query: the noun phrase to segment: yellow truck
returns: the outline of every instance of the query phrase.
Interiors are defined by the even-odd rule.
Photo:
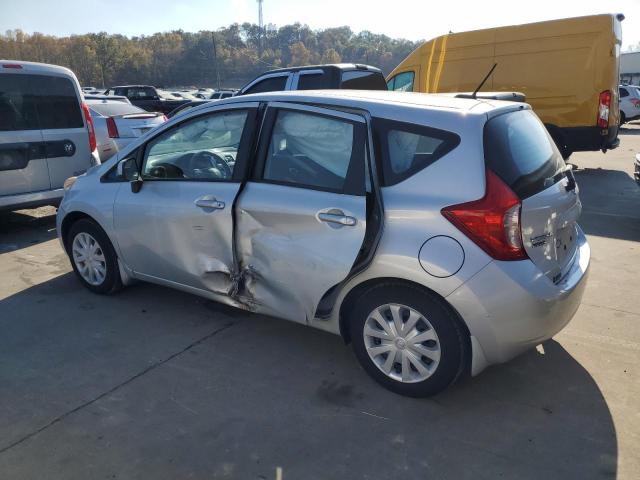
[[[429,40],[415,50],[386,77],[389,90],[410,91],[427,93],[454,92],[473,92],[495,63],[495,70],[485,83],[481,91],[502,92],[513,91],[522,92],[545,125],[565,158],[575,151],[604,151],[619,146],[617,135],[620,118],[618,102],[619,65],[622,33],[621,28],[622,14],[604,14],[448,34]]]

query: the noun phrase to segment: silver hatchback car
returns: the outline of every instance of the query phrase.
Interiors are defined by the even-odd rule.
[[[254,312],[276,316],[338,334],[351,344],[362,366],[378,382],[401,395],[426,396],[443,390],[462,374],[477,374],[489,365],[505,361],[553,336],[569,322],[582,300],[591,252],[577,221],[581,210],[576,182],[541,122],[526,104],[409,93],[339,90],[268,93],[236,97],[194,108],[132,142],[108,162],[71,181],[57,215],[58,235],[80,280],[95,293],[111,293],[137,279],[179,289]]]

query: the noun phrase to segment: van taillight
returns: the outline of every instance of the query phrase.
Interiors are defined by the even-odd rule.
[[[86,103],[82,101],[82,108],[87,126],[87,131],[88,131],[90,151],[93,152],[96,148],[97,144],[96,143],[96,139],[94,126],[92,118],[90,112]]]
[[[117,126],[113,117],[108,117],[106,121],[107,128],[108,132],[108,136],[111,138],[119,138],[119,133],[117,127]]]
[[[522,242],[520,222],[521,203],[515,193],[494,173],[487,168],[486,173],[486,193],[481,199],[461,204],[453,205],[442,209],[440,213],[451,222],[489,255],[496,260],[521,260],[527,258]]]
[[[599,98],[599,104],[597,122],[598,127],[605,129],[608,128],[609,122],[609,117],[611,102],[611,91],[607,90],[600,93]]]

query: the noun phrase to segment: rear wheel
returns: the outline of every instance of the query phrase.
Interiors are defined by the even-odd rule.
[[[75,222],[71,227],[66,241],[67,249],[74,271],[84,285],[93,292],[103,294],[110,294],[120,289],[122,285],[115,251],[108,237],[99,225],[92,220],[84,218]]]
[[[378,382],[390,390],[403,395],[421,397],[438,393],[455,381],[463,369],[467,342],[454,313],[443,301],[421,289],[403,285],[386,283],[371,288],[360,297],[350,319],[350,334],[356,356],[365,370]]]

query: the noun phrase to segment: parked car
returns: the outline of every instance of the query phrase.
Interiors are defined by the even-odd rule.
[[[622,39],[621,23],[625,16],[604,14],[562,19],[526,24],[447,34],[427,41],[405,58],[387,77],[388,89],[396,91],[409,91],[431,93],[473,91],[493,65],[497,64],[495,71],[485,85],[487,91],[521,91],[549,131],[566,159],[575,151],[592,151],[612,149],[619,145],[618,135],[619,117],[617,84],[619,80],[620,47]]]
[[[138,85],[132,85],[130,86],[120,86],[108,88],[105,94],[108,95],[125,96],[130,100],[132,104],[141,108],[147,111],[156,111],[164,113],[168,113],[180,105],[187,102],[189,100],[180,99],[163,94],[160,90],[152,86]]]
[[[221,99],[228,98],[237,94],[238,90],[228,89],[226,90],[219,90],[212,92],[208,98],[211,99]]]
[[[237,95],[241,95],[274,91],[297,90],[338,89],[387,90],[384,77],[380,69],[371,66],[359,64],[327,64],[298,67],[283,68],[269,71],[259,76],[240,89]]]
[[[117,157],[71,182],[57,216],[58,235],[82,284],[96,293],[112,293],[136,279],[173,287],[240,308],[310,325],[343,336],[353,347],[365,370],[385,387],[402,394],[418,396],[439,392],[469,370],[473,376],[490,364],[503,362],[554,335],[571,320],[583,296],[590,259],[589,245],[577,222],[581,207],[575,181],[543,125],[527,104],[423,95],[337,90],[329,92],[285,92],[234,97],[188,111],[127,146]]]
[[[126,99],[126,97],[106,97],[102,99],[85,99],[93,120],[96,135],[97,147],[101,162],[105,161],[133,140],[167,121],[167,117],[159,112],[148,112],[127,102],[122,102],[120,98]]]
[[[640,87],[632,85],[622,85],[619,87],[620,107],[620,123],[623,124],[629,121],[640,119]]]
[[[178,114],[186,111],[194,107],[209,103],[213,100],[195,100],[197,101],[192,101],[188,103],[182,104],[172,111],[167,115],[168,118],[172,118]]]
[[[99,163],[92,120],[87,105],[83,102],[79,83],[72,71],[60,66],[12,60],[0,60],[0,210],[9,210],[46,205],[58,205],[63,195],[63,184],[67,178],[84,173],[90,167]]]

